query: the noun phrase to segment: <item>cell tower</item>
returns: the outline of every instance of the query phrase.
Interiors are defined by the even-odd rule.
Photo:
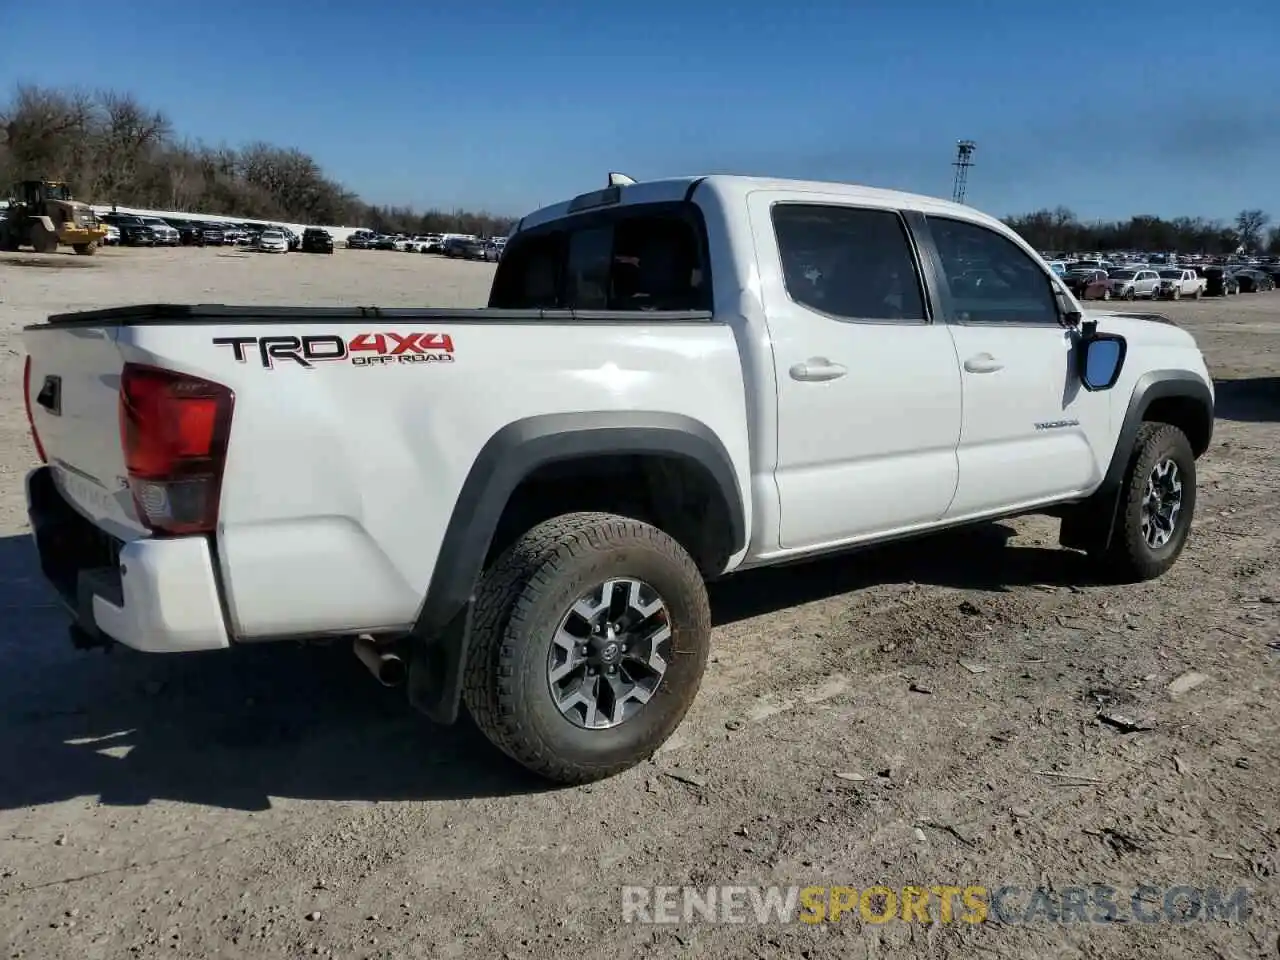
[[[959,140],[957,144],[956,160],[952,163],[956,169],[953,190],[953,201],[960,203],[964,203],[969,168],[973,165],[973,155],[976,150],[976,142],[969,140]]]

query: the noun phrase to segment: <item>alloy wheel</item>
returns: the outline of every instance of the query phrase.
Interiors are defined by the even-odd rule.
[[[552,639],[547,660],[547,677],[551,695],[562,715],[577,726],[589,729],[609,729],[629,720],[648,703],[660,686],[670,661],[672,631],[666,603],[652,586],[635,578],[613,578],[580,597],[563,617]]]

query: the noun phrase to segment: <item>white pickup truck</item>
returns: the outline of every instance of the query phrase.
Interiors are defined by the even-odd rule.
[[[26,398],[41,466],[26,481],[30,519],[43,570],[71,607],[79,646],[115,641],[147,652],[193,651],[288,639],[352,637],[359,657],[387,684],[405,680],[412,703],[437,722],[452,723],[463,703],[495,745],[547,779],[579,783],[618,772],[651,755],[679,724],[699,688],[712,633],[706,579],[1019,513],[1060,515],[1062,545],[1088,552],[1110,576],[1131,581],[1159,576],[1181,553],[1196,502],[1196,460],[1211,443],[1214,386],[1193,337],[1158,315],[1106,313],[1087,316],[1033,249],[996,220],[951,202],[857,186],[715,176],[610,186],[525,216],[511,236],[484,310],[151,305],[56,316],[26,330]]]

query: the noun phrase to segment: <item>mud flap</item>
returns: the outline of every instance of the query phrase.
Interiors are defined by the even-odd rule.
[[[1100,491],[1088,500],[1066,511],[1062,517],[1059,535],[1059,544],[1064,548],[1084,551],[1095,556],[1106,552],[1113,536],[1119,503],[1119,489],[1110,492]]]
[[[411,640],[407,692],[410,704],[434,722],[443,725],[456,723],[460,710],[466,660],[471,636],[473,603],[469,601],[438,635],[429,639],[413,636]]]

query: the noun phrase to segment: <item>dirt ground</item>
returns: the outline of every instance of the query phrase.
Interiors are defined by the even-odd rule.
[[[289,647],[174,657],[73,652],[62,615],[39,578],[26,533],[20,478],[33,462],[20,396],[20,327],[53,312],[143,301],[479,305],[493,267],[409,254],[341,251],[333,257],[107,250],[93,258],[0,255],[0,942],[5,957],[701,957],[1246,958],[1277,955],[1280,854],[1280,564],[1280,292],[1159,306],[1198,336],[1218,383],[1218,421],[1213,446],[1200,465],[1201,497],[1191,541],[1178,566],[1159,582],[1124,589],[1092,585],[1080,557],[1056,548],[1054,522],[1034,518],[798,567],[745,575],[713,587],[716,650],[700,697],[677,737],[646,766],[590,788],[550,791],[498,756],[469,724],[436,730],[366,675],[348,650]],[[1115,922],[1032,922],[870,923],[856,911],[831,924],[621,923],[622,886],[684,884],[1043,887],[1056,904],[1067,888],[1106,883],[1120,891]],[[1148,905],[1172,887],[1249,889],[1249,918],[1132,923],[1129,894],[1143,884]],[[1168,685],[1191,670],[1208,679],[1178,695]],[[1099,712],[1137,721],[1130,733],[1100,719]]]

